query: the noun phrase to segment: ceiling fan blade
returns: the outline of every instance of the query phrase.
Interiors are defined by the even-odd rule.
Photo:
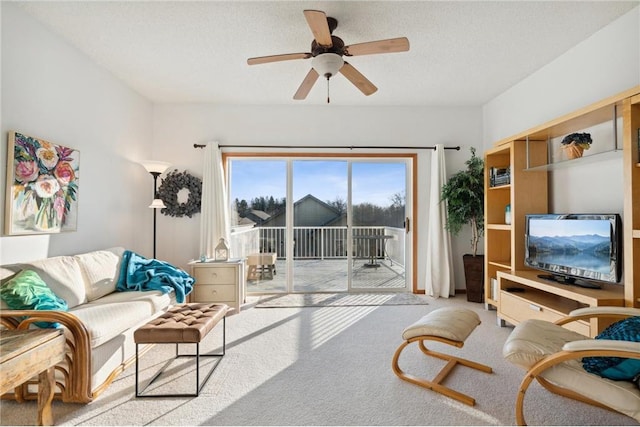
[[[315,10],[304,10],[304,15],[316,41],[321,47],[332,47],[333,44],[329,27],[326,15],[324,12]]]
[[[371,95],[377,91],[377,87],[374,85],[365,77],[351,65],[349,63],[345,62],[340,71],[348,80],[358,88],[361,92],[367,96]]]
[[[305,99],[318,78],[319,74],[314,70],[316,69],[311,68],[300,86],[297,91],[294,95],[293,100],[301,100]]]
[[[290,54],[285,54],[266,56],[250,58],[247,61],[248,65],[254,65],[274,62],[291,60],[300,59],[307,59],[313,56],[311,53],[292,53]]]
[[[375,41],[356,44],[348,46],[345,46],[345,56],[353,56],[373,54],[397,52],[409,51],[409,40],[405,37]]]

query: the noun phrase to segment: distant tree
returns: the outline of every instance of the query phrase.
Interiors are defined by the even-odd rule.
[[[236,198],[234,203],[236,207],[236,211],[237,211],[239,217],[244,218],[250,210],[247,201],[243,199],[241,201],[237,198]]]
[[[347,205],[345,200],[338,196],[332,201],[327,200],[326,203],[331,206],[333,207],[338,211],[339,215],[345,214]]]

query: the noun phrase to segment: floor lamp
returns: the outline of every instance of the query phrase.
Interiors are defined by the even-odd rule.
[[[157,190],[157,178],[170,167],[170,163],[150,160],[140,162],[153,177],[154,183],[153,201],[148,207],[153,209],[153,258],[156,259],[156,220],[157,210],[166,207],[163,201],[159,197]]]

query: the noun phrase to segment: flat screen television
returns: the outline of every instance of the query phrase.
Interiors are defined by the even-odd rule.
[[[593,288],[601,287],[598,282],[618,283],[621,279],[622,269],[622,227],[620,215],[616,214],[537,214],[526,216],[525,255],[525,265],[550,273],[539,277],[561,283]]]

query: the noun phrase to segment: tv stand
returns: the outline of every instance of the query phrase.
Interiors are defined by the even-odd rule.
[[[602,289],[602,286],[598,284],[575,278],[566,276],[550,274],[540,274],[536,277],[547,280],[562,284],[572,285],[584,288],[595,289]]]
[[[572,286],[568,286],[564,283],[549,280],[545,277],[541,278],[538,271],[533,270],[497,271],[499,299],[497,316],[502,323],[506,322],[516,325],[527,319],[534,318],[554,322],[564,317],[577,308],[601,306],[624,306],[624,286],[605,283],[598,289],[580,287],[579,280]],[[588,337],[594,337],[611,323],[611,319],[594,319],[590,321],[580,321],[570,323],[564,326]],[[515,287],[523,290],[517,293],[507,291]]]

